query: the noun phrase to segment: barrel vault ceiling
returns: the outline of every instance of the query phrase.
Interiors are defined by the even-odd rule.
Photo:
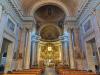
[[[66,7],[68,10],[71,16],[72,15],[73,16],[76,15],[83,2],[83,3],[88,0],[59,0],[60,2],[62,2]],[[21,0],[22,3],[22,6],[24,11],[30,11],[35,4],[43,0]],[[45,1],[45,0],[44,1]],[[55,0],[56,1],[56,0]],[[58,1],[58,0],[57,0]]]
[[[62,5],[67,9],[64,11],[60,8],[56,6],[50,4],[42,6],[35,11],[34,9],[33,11],[34,11],[36,12],[33,14],[37,24],[36,23],[37,34],[38,34],[43,38],[41,39],[50,40],[54,40],[58,39],[61,34],[63,34],[63,22],[66,16],[65,11],[68,11],[68,15],[70,16],[74,16],[78,14],[76,13],[80,10],[78,9],[81,8],[82,4],[87,0],[21,0],[22,8],[24,12],[24,15],[28,15],[32,10],[35,5],[39,3],[41,1],[57,1],[61,3],[62,4],[61,6],[62,8]],[[40,32],[41,27],[42,29]],[[49,25],[47,24],[48,22],[49,24]],[[54,24],[56,26],[53,26]],[[59,31],[60,28],[60,33]],[[53,25],[52,24],[53,22]]]

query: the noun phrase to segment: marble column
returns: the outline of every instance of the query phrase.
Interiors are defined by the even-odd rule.
[[[64,50],[64,41],[63,36],[60,36],[59,39],[61,41],[61,45],[60,48],[62,51],[61,52],[62,62],[60,63],[64,64],[65,59]]]
[[[32,65],[36,65],[37,63],[37,40],[36,35],[33,39],[32,37],[32,60],[31,58],[32,61]]]
[[[66,62],[66,58],[64,45],[64,40],[62,40],[62,57],[63,61],[62,59],[64,65]]]
[[[64,52],[63,51],[64,54],[64,64],[69,65],[69,57],[68,44],[68,35],[66,34],[64,34],[63,39],[63,46],[64,50],[63,48]]]
[[[30,56],[31,48],[31,35],[29,34],[32,34],[28,31],[27,30],[26,41],[25,52],[24,56],[25,54],[24,63],[24,69],[29,69],[30,67],[30,58],[31,54]]]
[[[64,46],[64,42],[62,41],[61,49],[62,51],[62,63],[65,64],[65,55]]]
[[[19,37],[18,46],[18,50],[17,55],[18,55],[17,59],[16,70],[22,70],[23,69],[22,65],[23,67],[23,56],[24,44],[25,35],[25,31],[24,30],[20,30],[19,33]]]
[[[35,65],[35,60],[36,48],[35,40],[33,41],[32,42],[32,50],[31,53],[32,51],[31,57],[32,55],[31,60],[31,66]]]
[[[74,46],[74,50],[75,56],[74,54],[75,60],[75,67],[80,70],[84,69],[83,68],[83,64],[82,59],[83,61],[83,56],[82,52],[80,48],[79,35],[79,29],[78,28],[74,28],[73,33],[74,31],[74,42],[75,42]]]
[[[41,37],[37,35],[36,40],[36,49],[35,62],[36,66],[38,64],[39,66],[38,62],[39,64],[38,60],[38,56],[40,52],[39,51],[39,44]]]
[[[0,28],[1,28],[2,25],[1,20],[2,18],[1,18],[1,15],[2,15],[2,5],[0,5]],[[1,53],[1,37],[0,37],[0,53]],[[0,34],[1,34],[1,31],[2,29],[0,29]],[[0,35],[1,36],[1,35]]]
[[[27,56],[26,56],[28,44],[28,39],[29,35],[28,34],[28,30],[27,29],[23,29],[25,30],[25,36],[24,34],[25,39],[22,41],[24,41],[24,45],[23,56],[23,69],[27,68],[26,67],[26,60]]]
[[[59,60],[62,61],[63,61],[63,54],[62,45],[60,43],[59,48],[59,50],[60,54],[59,52],[60,56]]]
[[[69,50],[70,62],[70,68],[73,69],[75,68],[74,59],[74,58],[73,46],[72,43],[73,45],[72,38],[72,29],[70,29],[70,35],[69,46]]]

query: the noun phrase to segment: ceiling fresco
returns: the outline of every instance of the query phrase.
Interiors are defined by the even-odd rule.
[[[62,33],[63,35],[64,27],[64,22],[67,16],[76,16],[77,14],[78,11],[79,13],[79,8],[81,8],[82,4],[83,3],[87,0],[21,0],[22,6],[24,13],[24,15],[30,15],[30,13],[32,13],[34,18],[36,22],[36,29],[37,35],[40,35],[42,39],[47,40],[52,40],[59,39],[59,37]],[[40,4],[43,3],[42,5]],[[34,7],[34,11],[33,9]],[[55,27],[56,26],[58,27]]]

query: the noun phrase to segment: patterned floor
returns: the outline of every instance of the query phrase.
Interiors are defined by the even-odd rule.
[[[42,75],[57,75],[54,68],[46,68],[45,73]]]

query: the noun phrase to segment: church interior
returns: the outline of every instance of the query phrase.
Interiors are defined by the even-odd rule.
[[[100,75],[100,0],[0,0],[0,75]]]

